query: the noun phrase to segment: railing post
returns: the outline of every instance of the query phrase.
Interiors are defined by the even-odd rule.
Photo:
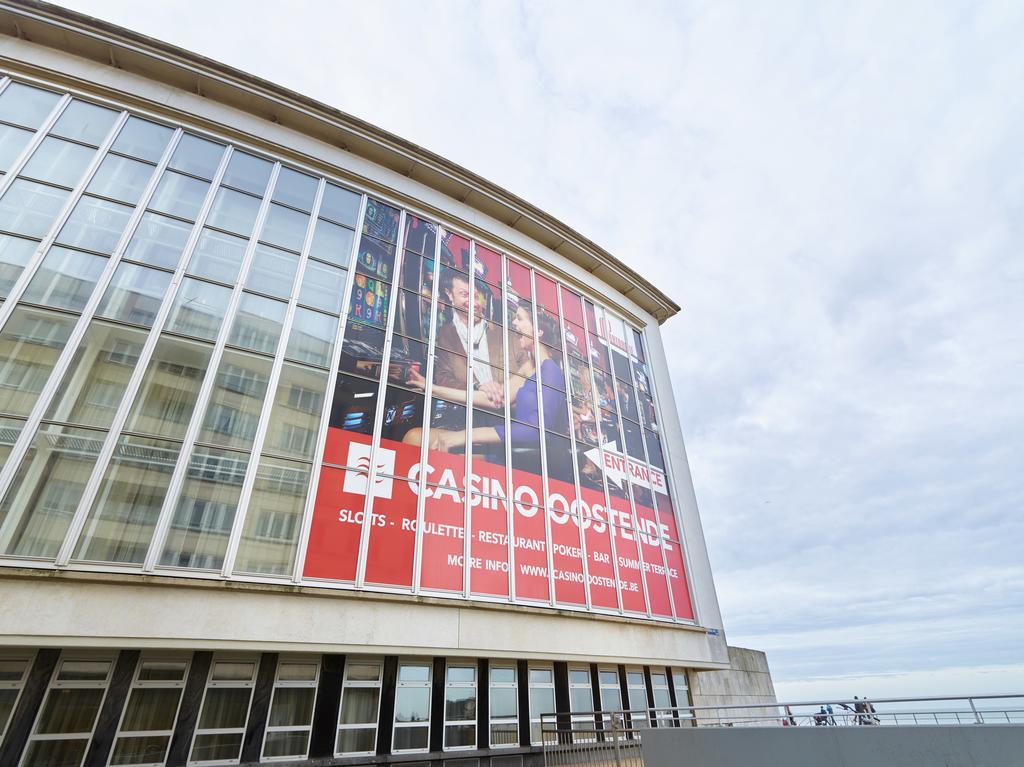
[[[976,707],[975,703],[973,698],[968,698],[968,701],[974,714],[975,718],[975,722],[978,724],[983,724],[984,722],[983,718],[980,713]]]

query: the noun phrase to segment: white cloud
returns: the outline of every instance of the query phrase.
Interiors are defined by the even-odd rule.
[[[558,215],[664,287],[685,309],[664,327],[681,415],[730,641],[768,648],[779,689],[849,695],[837,675],[856,675],[873,694],[890,691],[872,673],[935,694],[974,679],[982,691],[1009,677],[984,670],[1014,663],[1007,636],[1021,637],[1024,579],[1020,566],[1024,499],[1024,301],[1024,180],[1019,145],[1024,125],[1024,10],[1018,4],[848,3],[729,4],[429,3],[179,3],[172,6],[85,0],[68,4],[238,66],[349,111],[459,162]]]

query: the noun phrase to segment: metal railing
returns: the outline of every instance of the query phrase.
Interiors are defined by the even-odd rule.
[[[545,767],[643,767],[641,744],[644,732],[652,728],[703,727],[746,727],[1000,725],[1024,725],[1024,694],[949,696],[919,698],[874,698],[666,708],[548,714],[540,716]]]

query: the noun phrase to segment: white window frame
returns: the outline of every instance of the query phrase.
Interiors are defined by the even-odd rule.
[[[163,760],[156,762],[140,762],[126,767],[162,767],[165,763],[169,752],[170,744],[180,711],[185,687],[191,665],[191,654],[151,654],[143,653],[136,664],[131,685],[123,704],[118,724],[108,757],[108,766],[113,758],[118,738],[158,737],[168,736],[168,747]],[[176,689],[180,690],[172,728],[168,730],[122,732],[124,720],[133,691],[137,689],[154,689]],[[139,678],[145,663],[162,661],[184,663],[184,670],[180,680],[143,680]]]
[[[652,690],[654,694],[655,710],[655,721],[657,727],[673,727],[673,719],[671,707],[671,686],[669,683],[667,669],[664,667],[651,667],[651,676]],[[658,695],[659,691],[663,691],[666,697],[667,705],[659,705],[658,700]],[[663,678],[663,684],[658,684],[657,677]]]
[[[600,703],[602,711],[602,721],[605,729],[610,729],[612,713],[616,711],[620,711],[624,709],[622,698],[621,686],[617,667],[604,667],[598,666],[598,684],[600,696]],[[615,689],[618,700],[618,705],[614,708],[609,708],[609,702],[605,698],[605,690]],[[606,673],[613,673],[615,681],[614,685],[604,683],[601,676]],[[624,727],[626,722],[621,722],[619,727]]]
[[[33,742],[40,741],[73,740],[87,739],[81,762],[85,760],[109,689],[109,684],[117,658],[116,654],[104,654],[84,652],[70,652],[61,654],[50,680],[43,700],[37,712],[30,736],[25,745],[21,758],[21,767],[33,767],[25,761],[31,749]],[[36,732],[52,691],[65,689],[103,689],[99,709],[88,734],[82,733],[40,734]],[[60,674],[66,664],[75,662],[104,662],[108,664],[107,672],[104,680],[60,680]]]
[[[190,743],[188,757],[186,764],[190,766],[195,765],[236,765],[240,763],[242,749],[244,745],[244,737],[252,707],[252,696],[259,670],[260,656],[255,654],[237,655],[217,652],[212,659],[203,694],[197,714],[197,723]],[[221,688],[249,688],[249,701],[246,713],[246,720],[241,728],[215,728],[201,729],[199,724],[209,691]],[[242,737],[237,758],[222,760],[193,760],[192,755],[197,738],[202,735],[234,734],[239,732]],[[233,663],[253,663],[253,673],[249,680],[214,680],[214,673],[218,662]]]
[[[10,718],[6,722],[0,722],[0,746],[10,725],[10,719],[14,717],[29,674],[37,655],[33,652],[20,653],[16,652],[5,652],[0,655],[0,661],[25,663],[22,673],[18,680],[0,680],[0,690],[15,690],[16,694],[12,705]]]
[[[446,664],[445,673],[445,697],[442,750],[449,752],[475,750],[479,741],[478,719],[468,720],[448,720],[447,697],[449,689],[472,689],[474,693],[474,711],[479,702],[478,673],[478,664],[471,661],[457,661]],[[474,731],[473,744],[464,746],[448,746],[448,726],[467,726],[472,724]],[[451,669],[471,669],[473,678],[472,682],[451,681],[450,676]]]
[[[530,664],[528,667],[528,680],[527,678],[530,724],[530,739],[531,745],[542,745],[543,741],[543,733],[540,734],[540,739],[534,739],[534,724],[541,726],[541,714],[555,713],[557,712],[534,712],[532,703],[532,696],[528,693],[534,689],[551,689],[553,702],[555,697],[555,674],[553,665],[543,664]],[[536,683],[530,678],[533,670],[544,670],[550,672],[550,683]]]
[[[567,673],[569,692],[571,729],[584,731],[595,730],[595,716],[591,713],[594,709],[592,679],[589,666],[585,665],[569,665]],[[573,695],[573,690],[582,690],[586,690],[590,705],[584,712],[575,712],[572,707]],[[573,672],[587,674],[587,683],[573,682]],[[580,736],[574,735],[574,742],[580,742]],[[578,724],[583,726],[577,727]]]
[[[679,667],[671,667],[672,681],[673,686],[676,697],[676,707],[678,710],[679,718],[675,725],[680,727],[693,725],[694,716],[692,711],[684,711],[692,705],[690,694],[689,679],[686,669]]]
[[[275,679],[268,714],[267,725],[264,729],[263,739],[261,743],[260,761],[272,762],[304,759],[308,758],[311,743],[312,719],[315,715],[316,700],[321,668],[321,656],[293,656],[289,655],[279,657],[275,673]],[[272,726],[268,723],[278,689],[296,688],[313,689],[313,705],[309,725],[292,725]],[[297,732],[304,732],[308,734],[305,753],[298,755],[293,755],[277,757],[269,757],[264,754],[268,734],[278,732],[292,733]],[[281,668],[288,665],[311,665],[315,667],[313,680],[280,680]]]
[[[404,688],[421,688],[425,687],[428,691],[428,701],[427,722],[403,723],[392,717],[393,721],[391,750],[391,754],[418,753],[428,753],[430,749],[431,718],[433,699],[432,693],[433,671],[433,662],[429,659],[408,659],[399,661],[396,679],[396,715],[398,691]],[[396,749],[394,745],[398,729],[413,729],[416,728],[427,729],[427,744],[426,748],[404,749]],[[428,677],[426,681],[401,681],[401,670],[403,666],[426,666],[428,670]]]
[[[634,712],[630,714],[631,725],[632,729],[650,728],[650,710],[648,706],[646,680],[643,667],[626,667],[627,691],[626,710]],[[634,706],[630,694],[633,690],[642,692],[643,706]],[[638,673],[641,681],[638,685],[631,676]],[[640,718],[637,713],[642,708],[644,715]]]
[[[516,663],[491,663],[488,670],[488,693],[489,697],[488,716],[488,727],[487,740],[489,747],[493,749],[512,748],[519,747],[519,734],[518,671]],[[511,689],[515,692],[516,704],[516,714],[512,717],[494,717],[493,712],[493,693],[494,689]],[[515,724],[517,734],[514,742],[505,744],[493,744],[493,725]],[[492,672],[496,669],[510,669],[513,674],[513,682],[494,682]]]
[[[369,658],[346,658],[341,697],[339,701],[338,718],[333,749],[336,757],[376,754],[376,744],[379,727],[381,700],[383,693],[383,677],[384,659],[377,657]],[[345,691],[353,688],[369,688],[378,690],[377,707],[373,725],[374,733],[373,742],[374,748],[368,751],[354,752],[345,752],[337,751],[339,734],[345,730],[369,729],[370,725],[366,723],[348,724],[342,724],[340,720],[344,701]],[[366,680],[349,680],[349,673],[350,665],[375,664],[378,668],[378,676],[376,681]]]

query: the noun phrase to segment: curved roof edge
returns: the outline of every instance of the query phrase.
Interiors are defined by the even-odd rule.
[[[353,154],[404,175],[497,220],[567,258],[619,292],[662,323],[681,309],[671,298],[610,253],[559,220],[512,193],[445,158],[349,114],[235,68],[110,23],[39,0],[0,0],[0,32],[96,61],[223,102],[228,105],[325,140]]]

